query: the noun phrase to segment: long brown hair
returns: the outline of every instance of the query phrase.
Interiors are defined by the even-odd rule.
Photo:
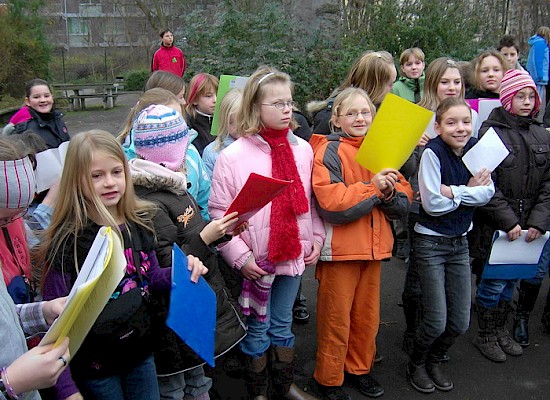
[[[424,95],[422,99],[418,104],[420,106],[432,111],[436,110],[441,101],[437,95],[437,89],[442,77],[448,69],[453,68],[457,69],[461,77],[461,88],[459,98],[463,99],[465,94],[465,85],[461,70],[457,62],[447,57],[439,57],[430,63],[426,71],[424,85]]]

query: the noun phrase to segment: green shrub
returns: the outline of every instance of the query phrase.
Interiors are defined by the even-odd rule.
[[[139,91],[143,90],[144,86],[150,75],[150,72],[147,70],[133,70],[135,71],[130,71],[126,74],[125,78],[124,85],[125,90],[130,91]]]

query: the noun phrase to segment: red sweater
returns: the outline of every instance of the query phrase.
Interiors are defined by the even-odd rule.
[[[166,71],[182,77],[184,73],[186,68],[186,64],[183,52],[178,48],[174,46],[167,47],[162,45],[155,53],[153,57],[151,68],[152,72],[159,70]]]

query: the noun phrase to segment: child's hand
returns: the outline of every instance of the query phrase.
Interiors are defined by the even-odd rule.
[[[321,247],[316,241],[313,245],[313,247],[312,252],[306,257],[304,257],[304,262],[306,266],[312,265],[316,263],[320,255],[321,251]]]
[[[261,277],[262,276],[269,274],[268,273],[259,267],[256,263],[253,254],[246,263],[241,269],[241,272],[246,279],[251,280],[255,280]]]
[[[468,187],[483,186],[489,186],[491,183],[491,173],[485,168],[484,168],[479,171],[475,175],[471,177],[467,185]]]
[[[208,268],[206,268],[200,259],[194,256],[190,255],[187,256],[188,262],[188,271],[192,271],[190,280],[195,283],[197,283],[200,276],[205,274],[208,272]]]
[[[69,343],[69,339],[65,338],[58,347],[54,348],[52,344],[44,346],[37,346],[22,355],[14,361],[7,369],[7,373],[11,385],[16,393],[20,393],[35,389],[40,389],[50,387],[54,385],[62,371],[66,368],[67,364],[63,360],[67,362],[71,359],[68,347]]]
[[[418,146],[424,147],[428,142],[430,139],[430,137],[425,133],[423,133],[421,137],[419,143],[418,141]]]
[[[398,171],[390,168],[386,168],[381,171],[372,178],[373,183],[382,193],[385,197],[390,195],[393,191],[395,187],[395,184],[398,180]]]
[[[454,196],[450,187],[451,186],[449,186],[442,184],[440,187],[440,189],[441,195],[447,198],[452,199],[454,198]]]
[[[511,241],[513,241],[519,238],[521,234],[521,227],[518,223],[516,226],[509,231],[507,232],[508,238]]]
[[[205,244],[208,245],[219,239],[225,235],[228,228],[238,220],[237,218],[238,212],[234,212],[216,220],[212,220],[208,225],[206,225],[200,233],[200,235]]]
[[[66,303],[67,297],[60,297],[43,303],[42,310],[44,317],[48,325],[52,325],[55,319],[60,315],[64,308]]]
[[[527,229],[528,230],[526,238],[526,242],[530,242],[539,238],[542,234],[538,229],[531,227]]]
[[[249,221],[245,221],[237,227],[236,228],[235,230],[230,233],[232,236],[236,236],[248,229],[249,225]]]

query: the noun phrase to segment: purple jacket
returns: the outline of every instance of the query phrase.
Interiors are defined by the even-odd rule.
[[[266,176],[271,176],[271,147],[258,134],[250,136],[241,138],[225,149],[219,156],[215,166],[209,202],[209,211],[212,218],[221,218],[252,172]],[[305,269],[304,257],[308,256],[311,252],[315,241],[322,247],[325,237],[325,232],[323,224],[312,201],[311,175],[313,163],[313,152],[311,146],[302,139],[289,132],[289,139],[306,195],[310,200],[309,212],[297,216],[302,246],[302,253],[299,258],[283,262],[276,265],[275,275],[301,276]],[[228,264],[240,270],[253,253],[256,261],[262,261],[267,259],[270,225],[271,203],[250,218],[248,229],[228,242],[219,246],[220,253]]]
[[[54,264],[58,268],[52,268],[45,277],[43,294],[44,300],[49,300],[60,297],[67,296],[71,289],[77,275],[74,263],[74,254],[71,250],[73,247],[73,240],[69,240],[62,248],[68,251],[56,255]],[[155,251],[151,250],[148,254],[149,268],[144,275],[149,281],[149,288],[154,291],[166,291],[170,290],[171,284],[171,268],[160,268],[158,262]],[[77,251],[78,263],[82,265],[86,255],[90,248],[96,235],[100,228],[97,224],[91,223],[84,230],[83,234],[78,237]],[[80,391],[73,380],[69,367],[60,376],[54,388],[57,399],[64,399]],[[61,270],[61,258],[63,261],[63,270]],[[129,276],[126,274],[123,280]]]

